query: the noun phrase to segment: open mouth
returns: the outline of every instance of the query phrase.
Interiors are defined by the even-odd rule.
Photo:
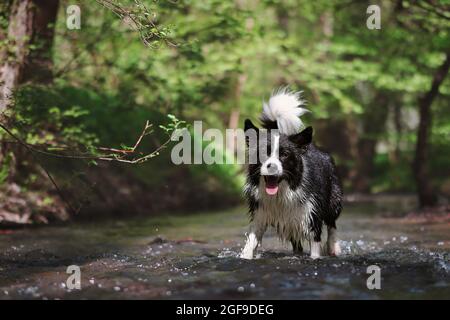
[[[279,176],[264,176],[265,183],[265,187],[266,193],[270,195],[275,195],[278,191]]]

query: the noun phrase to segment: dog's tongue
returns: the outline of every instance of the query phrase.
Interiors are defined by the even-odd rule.
[[[277,185],[273,186],[269,186],[267,184],[265,189],[267,194],[271,195],[275,195],[276,194],[278,190],[278,186]]]
[[[265,189],[267,194],[271,195],[275,195],[278,191],[278,178],[276,177],[270,176],[266,176],[265,179]]]

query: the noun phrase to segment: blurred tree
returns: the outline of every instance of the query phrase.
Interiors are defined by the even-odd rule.
[[[449,10],[444,2],[425,0],[379,1],[382,17],[380,31],[366,28],[367,8],[372,1],[305,0],[209,1],[100,0],[80,3],[82,18],[82,30],[68,30],[65,25],[65,10],[60,10],[56,22],[54,50],[50,50],[52,29],[43,29],[43,39],[10,37],[6,34],[19,32],[17,25],[9,22],[19,19],[27,20],[27,10],[17,11],[28,3],[51,5],[52,1],[8,1],[0,3],[0,38],[2,49],[7,44],[21,44],[1,51],[2,70],[9,67],[8,77],[23,84],[16,96],[14,132],[27,142],[47,148],[85,148],[88,153],[96,145],[123,147],[131,144],[148,118],[154,124],[163,122],[169,113],[187,121],[202,120],[204,129],[211,127],[223,129],[240,127],[243,117],[258,118],[262,103],[277,86],[290,85],[293,90],[302,90],[312,114],[305,115],[305,121],[316,127],[316,141],[334,154],[348,191],[372,192],[389,191],[420,191],[424,187],[430,193],[446,182],[450,152],[448,102],[450,83],[444,78],[437,87],[434,80],[448,50]],[[145,168],[122,168],[127,180],[123,185],[141,182],[149,188],[161,190],[174,181],[185,181],[185,185],[175,183],[177,198],[161,199],[175,207],[190,199],[189,203],[199,203],[186,186],[196,184],[200,190],[220,190],[223,181],[237,190],[240,182],[239,168],[230,166],[173,167],[167,157],[158,157]],[[154,149],[162,135],[157,132],[146,140],[142,148]],[[22,56],[30,60],[39,80],[34,77],[27,65],[14,58],[21,47]],[[69,0],[59,0],[61,8],[71,4]],[[158,176],[148,174],[157,167]],[[22,34],[33,34],[23,27]],[[30,186],[31,178],[23,183]],[[46,53],[53,53],[51,61]],[[105,194],[117,191],[108,189]]]
[[[419,34],[430,33],[428,44],[426,48],[418,47],[418,42],[415,43],[417,52],[417,56],[412,59],[412,64],[416,65],[418,69],[428,69],[431,80],[431,87],[428,83],[420,90],[420,94],[417,100],[419,117],[419,123],[417,131],[415,154],[412,167],[417,187],[419,203],[421,207],[431,206],[436,204],[437,198],[436,191],[432,183],[429,173],[430,134],[432,127],[432,115],[431,106],[438,96],[441,87],[449,71],[450,65],[450,42],[448,41],[450,26],[450,6],[447,1],[419,0],[412,0],[410,1],[398,1],[397,6],[397,11],[400,15],[397,19],[404,29]],[[443,62],[434,70],[430,65],[429,61],[423,61],[424,59],[417,58],[418,54],[425,56],[431,52],[437,53],[437,56],[443,57]]]
[[[432,120],[431,107],[439,92],[439,89],[441,85],[448,73],[450,68],[450,51],[446,53],[444,62],[435,72],[431,86],[428,92],[418,100],[420,120],[417,135],[417,143],[413,168],[418,188],[418,192],[419,202],[422,207],[431,206],[436,204],[436,192],[432,186],[429,173],[429,138]]]
[[[386,91],[379,90],[368,106],[367,106],[365,111],[361,116],[361,132],[357,144],[357,156],[355,166],[355,174],[352,181],[354,190],[358,192],[370,193],[371,189],[371,180],[375,173],[374,170],[374,162],[376,155],[376,146],[380,138],[384,134],[386,127],[386,122],[388,114],[388,109],[389,95]]]
[[[6,7],[10,10],[9,15],[8,31],[6,37],[6,44],[2,46],[2,50],[7,52],[2,53],[5,58],[0,68],[0,116],[4,113],[11,104],[12,95],[19,85],[28,81],[32,81],[45,84],[52,80],[52,68],[53,62],[51,52],[54,34],[54,29],[59,2],[58,0],[23,0],[19,1],[12,1],[11,5]]]
[[[10,123],[13,112],[13,97],[20,84],[30,82],[45,84],[51,82],[53,62],[51,52],[53,40],[55,23],[59,1],[55,0],[44,1],[40,0],[32,0],[17,1],[8,1],[2,5],[2,22],[8,26],[0,35],[2,41],[0,47],[0,57],[2,57],[0,67],[0,120],[5,124]],[[10,179],[14,174],[18,163],[17,158],[11,151],[10,145],[6,144],[2,139],[0,154],[0,164]],[[18,158],[24,158],[20,154]]]

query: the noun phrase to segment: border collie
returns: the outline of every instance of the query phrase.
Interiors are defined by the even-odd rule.
[[[272,94],[268,102],[263,104],[263,111],[261,119],[263,130],[257,128],[248,118],[245,122],[245,132],[249,157],[256,154],[257,161],[250,161],[244,193],[249,205],[250,227],[245,246],[241,253],[241,258],[252,259],[267,227],[273,226],[281,240],[291,242],[294,253],[303,253],[303,242],[309,241],[311,258],[315,259],[321,257],[321,237],[323,224],[327,225],[327,254],[332,255],[340,255],[340,247],[336,237],[336,221],[342,209],[342,188],[336,173],[334,161],[329,154],[318,149],[312,141],[313,127],[303,128],[303,123],[299,117],[309,111],[303,107],[299,92],[295,93],[283,88]],[[249,143],[253,133],[256,143]],[[266,152],[260,152],[264,148]]]

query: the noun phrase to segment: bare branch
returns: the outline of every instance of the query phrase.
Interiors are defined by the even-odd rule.
[[[34,153],[40,154],[51,157],[72,159],[85,160],[116,162],[120,162],[132,164],[139,164],[145,162],[159,154],[161,150],[165,148],[171,141],[170,137],[151,153],[143,155],[142,153],[137,154],[137,150],[141,143],[144,137],[153,132],[152,129],[152,124],[147,120],[143,130],[132,148],[120,149],[115,148],[99,147],[95,148],[98,154],[94,154],[92,153],[88,154],[81,152],[74,154],[62,154],[39,149],[40,146],[29,144],[14,134],[4,125],[0,123],[0,127],[12,138],[19,144],[23,146],[28,150]],[[67,149],[67,147],[52,147],[62,150]]]
[[[38,149],[43,145],[33,145],[26,142],[16,135],[9,129],[4,124],[0,123],[0,127],[14,140],[7,143],[15,142],[27,149],[31,154],[34,159],[43,170],[55,188],[60,197],[66,204],[68,208],[73,214],[77,214],[81,208],[75,209],[65,196],[48,170],[40,163],[36,155],[40,154],[52,157],[61,158],[114,162],[119,162],[131,164],[141,164],[157,156],[171,141],[170,135],[181,126],[185,125],[185,121],[181,121],[172,115],[168,115],[171,122],[167,127],[159,126],[165,131],[168,136],[167,140],[158,147],[151,153],[144,155],[140,152],[137,156],[137,151],[144,137],[152,133],[152,124],[147,120],[141,134],[136,141],[133,147],[129,148],[119,149],[115,148],[97,147],[95,149],[98,154],[80,152],[71,155],[49,152],[47,145],[47,150]],[[58,147],[52,146],[53,149],[68,150],[68,147]]]

